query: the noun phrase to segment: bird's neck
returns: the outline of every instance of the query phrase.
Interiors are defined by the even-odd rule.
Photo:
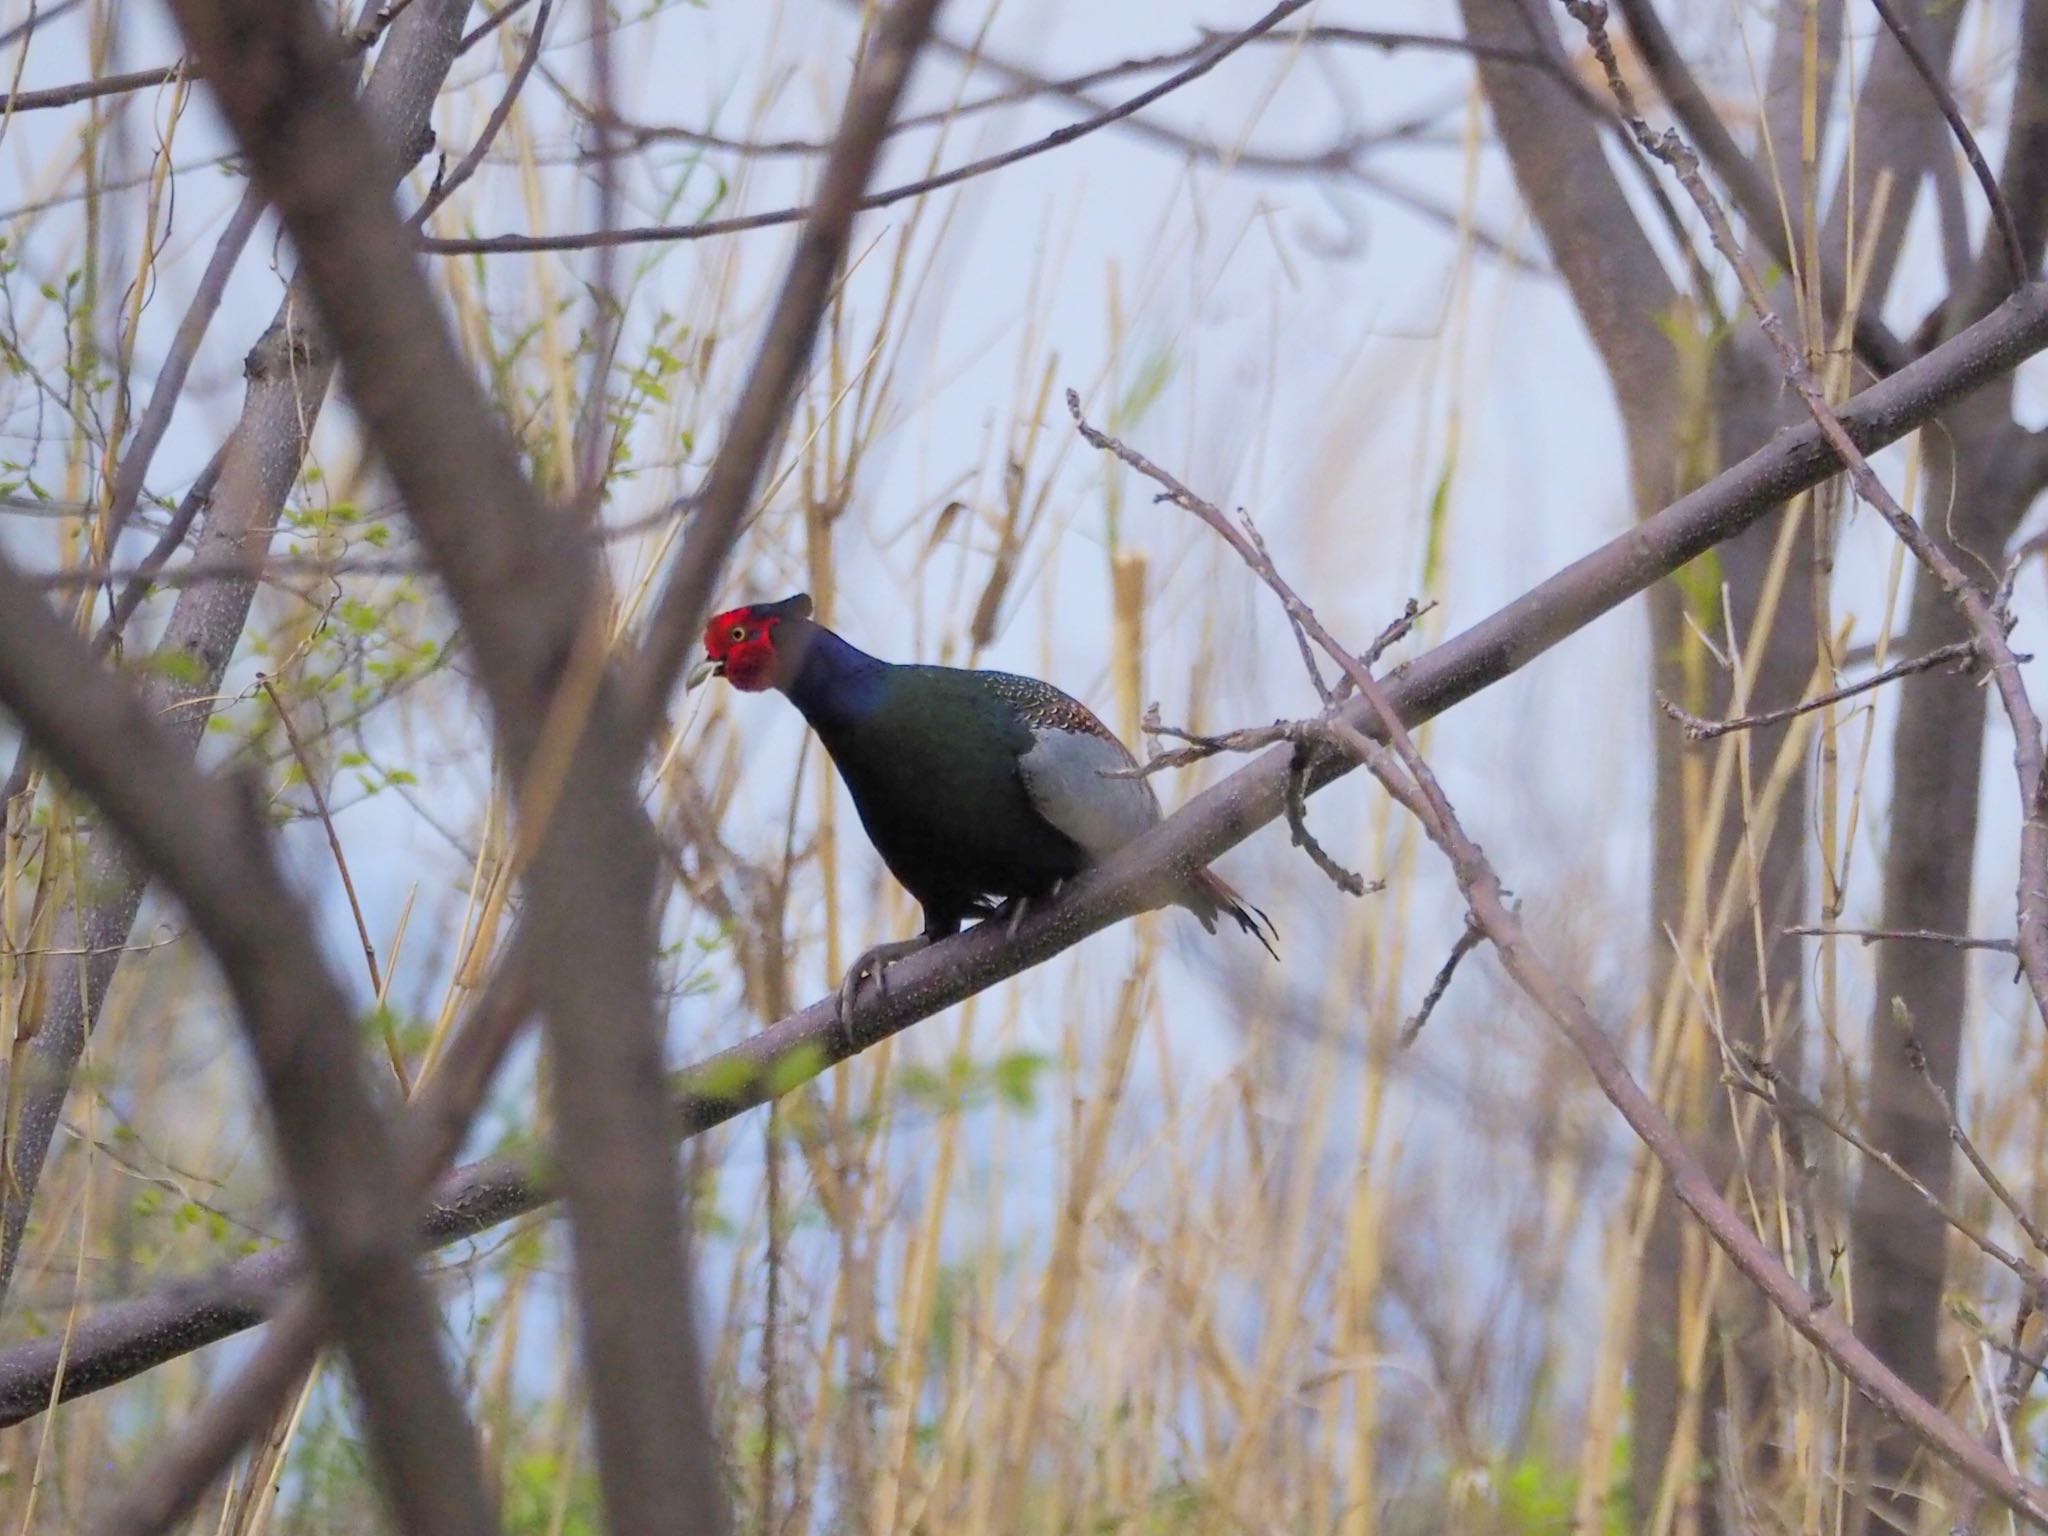
[[[879,701],[891,665],[860,650],[821,625],[812,629],[795,676],[783,690],[819,733],[829,736],[835,729],[856,723]]]

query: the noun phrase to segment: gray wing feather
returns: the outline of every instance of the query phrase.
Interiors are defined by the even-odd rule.
[[[1149,780],[1108,776],[1137,766],[1128,750],[1111,734],[1041,725],[1033,730],[1035,745],[1018,760],[1027,794],[1042,817],[1082,848],[1092,862],[1101,861],[1161,820],[1160,806]]]

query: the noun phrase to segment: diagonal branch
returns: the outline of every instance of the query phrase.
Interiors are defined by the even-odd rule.
[[[1284,814],[1295,750],[1283,744],[1210,788],[1109,862],[1072,883],[1060,900],[1030,912],[1011,941],[1000,924],[979,927],[892,965],[887,995],[864,994],[851,1040],[836,1026],[836,998],[821,999],[687,1073],[670,1124],[677,1137],[699,1135],[853,1054],[1070,947],[1142,906],[1163,870],[1203,866]],[[1815,425],[1789,430],[1730,469],[1549,578],[1510,605],[1411,662],[1387,679],[1388,697],[1413,727],[1513,674],[1553,646],[1841,469]],[[81,1320],[70,1335],[62,1395],[95,1392],[263,1321],[293,1269],[296,1250],[286,1247],[251,1256],[199,1280],[179,1281]],[[2048,283],[2036,282],[1973,328],[1848,401],[1839,414],[1865,452],[1890,444],[2048,346]],[[459,1169],[440,1185],[423,1236],[432,1245],[458,1241],[547,1203],[557,1193],[534,1161],[510,1156]],[[51,1337],[0,1350],[0,1426],[43,1412],[56,1386],[60,1341]],[[1349,768],[1326,755],[1315,764],[1308,788],[1319,790]],[[1364,704],[1353,700],[1339,715],[1356,729],[1368,725]]]

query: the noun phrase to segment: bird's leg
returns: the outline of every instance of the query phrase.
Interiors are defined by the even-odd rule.
[[[998,916],[1006,916],[1005,942],[1014,941],[1034,898],[1024,895],[1019,895],[1006,900],[998,911]],[[1042,898],[1048,901],[1056,900],[1065,883],[1064,879],[1054,881]]]
[[[849,1028],[860,982],[872,973],[875,979],[878,991],[886,995],[886,985],[883,978],[883,968],[890,963],[927,947],[933,940],[928,933],[914,938],[877,944],[863,953],[846,972],[838,991],[838,1018],[842,1030]]]

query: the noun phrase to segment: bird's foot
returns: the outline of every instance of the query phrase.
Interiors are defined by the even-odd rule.
[[[861,982],[872,974],[879,994],[887,995],[883,969],[890,963],[914,953],[929,945],[933,941],[927,936],[921,935],[915,938],[878,944],[865,951],[846,972],[838,992],[838,1021],[842,1031],[850,1028],[855,1003]]]

